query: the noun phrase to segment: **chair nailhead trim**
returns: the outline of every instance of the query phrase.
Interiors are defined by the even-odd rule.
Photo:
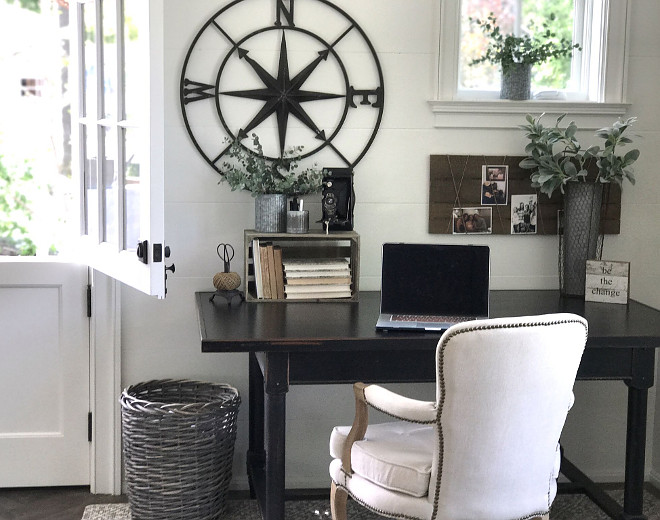
[[[494,324],[487,323],[470,327],[460,327],[448,334],[443,335],[441,342],[438,348],[439,353],[439,357],[437,379],[439,383],[441,394],[437,409],[436,421],[438,425],[438,452],[440,459],[438,462],[438,474],[433,504],[432,520],[436,519],[438,510],[440,489],[442,481],[443,471],[444,438],[441,422],[441,417],[444,406],[445,396],[444,363],[444,358],[445,348],[450,339],[464,333],[481,330],[487,330],[511,328],[554,326],[569,323],[578,323],[585,326],[585,344],[588,337],[588,326],[583,321],[571,319],[565,320],[557,320],[542,322]],[[535,513],[531,515],[511,520],[530,520],[539,516],[546,515],[548,511],[539,513]]]
[[[435,424],[437,421],[437,419],[427,420],[428,421],[414,420],[398,416],[379,407],[371,403],[365,398],[365,402],[369,403],[369,406],[382,413],[391,417],[411,423],[416,424]]]

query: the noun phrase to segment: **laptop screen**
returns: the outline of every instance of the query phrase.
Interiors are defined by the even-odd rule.
[[[394,314],[488,316],[489,280],[489,247],[484,246],[387,243],[383,245],[382,264],[381,313]]]

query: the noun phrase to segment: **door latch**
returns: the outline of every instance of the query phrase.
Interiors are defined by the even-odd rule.
[[[148,264],[148,241],[144,241],[138,242],[137,249],[137,256],[144,264]]]

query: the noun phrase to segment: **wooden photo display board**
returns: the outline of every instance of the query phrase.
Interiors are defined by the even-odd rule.
[[[558,233],[558,211],[562,209],[562,194],[557,189],[551,198],[531,188],[530,171],[520,168],[519,163],[526,157],[522,156],[447,155],[430,155],[429,234],[453,234],[453,211],[457,208],[468,208],[483,207],[492,209],[492,234],[511,234],[511,195],[526,195],[537,194],[536,235],[553,235]],[[508,180],[506,204],[481,205],[482,187],[482,169],[483,165],[508,165]],[[601,211],[601,232],[605,234],[620,234],[621,191],[617,184],[604,184],[603,203]],[[589,170],[591,175],[596,175],[595,164]]]

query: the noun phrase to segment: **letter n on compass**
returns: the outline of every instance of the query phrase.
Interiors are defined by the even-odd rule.
[[[283,16],[287,25],[292,27],[295,26],[294,19],[294,0],[276,0],[276,20],[275,25],[279,27],[283,25],[282,20]]]

